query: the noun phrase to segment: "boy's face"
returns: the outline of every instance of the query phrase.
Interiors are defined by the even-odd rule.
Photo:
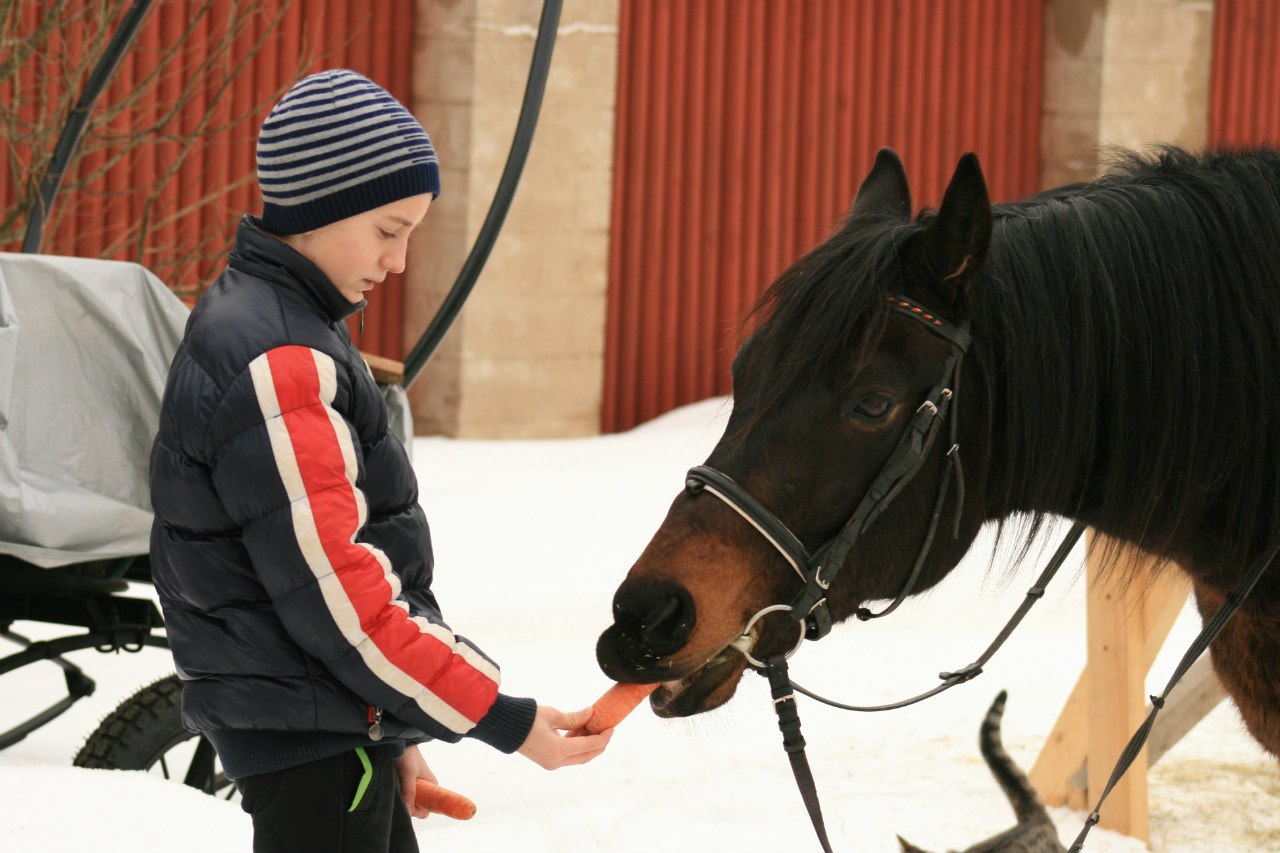
[[[409,197],[304,233],[282,237],[283,241],[312,261],[351,303],[359,303],[391,272],[398,273],[404,270],[409,236],[424,218],[432,200],[430,193]]]

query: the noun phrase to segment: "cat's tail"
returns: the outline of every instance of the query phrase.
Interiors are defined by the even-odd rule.
[[[983,757],[1013,808],[1019,824],[1044,821],[1052,825],[1051,820],[1024,772],[1018,766],[1004,749],[1001,734],[1001,724],[1008,691],[1001,691],[996,697],[980,727],[979,746]]]

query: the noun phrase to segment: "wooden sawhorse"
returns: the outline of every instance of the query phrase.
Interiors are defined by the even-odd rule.
[[[1151,666],[1190,593],[1190,582],[1171,565],[1152,583],[1140,583],[1127,590],[1117,580],[1142,573],[1154,559],[1140,556],[1128,564],[1113,565],[1103,578],[1096,553],[1105,551],[1107,543],[1089,531],[1090,556],[1087,561],[1087,663],[1028,776],[1046,805],[1063,805],[1086,811],[1092,810],[1127,742],[1149,713],[1145,680]],[[1148,842],[1149,836],[1147,789],[1147,770],[1226,696],[1205,653],[1175,687],[1156,721],[1146,746],[1105,802],[1099,825]]]

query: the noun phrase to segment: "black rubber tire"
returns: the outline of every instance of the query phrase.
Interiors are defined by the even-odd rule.
[[[181,719],[181,682],[175,674],[143,687],[121,703],[88,737],[73,761],[74,766],[90,768],[154,771],[161,776],[229,799],[237,793],[234,785],[221,771],[211,745],[204,737],[185,729]]]

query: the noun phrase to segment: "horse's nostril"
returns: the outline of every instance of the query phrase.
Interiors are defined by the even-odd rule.
[[[660,638],[662,634],[668,632],[674,623],[678,622],[681,605],[680,599],[672,595],[658,611],[641,621],[640,628],[642,636],[647,640],[651,641],[656,637]]]
[[[691,596],[683,587],[669,582],[648,582],[620,588],[614,602],[615,622],[647,655],[662,656],[676,651],[684,646],[692,630],[695,619],[695,607]]]

